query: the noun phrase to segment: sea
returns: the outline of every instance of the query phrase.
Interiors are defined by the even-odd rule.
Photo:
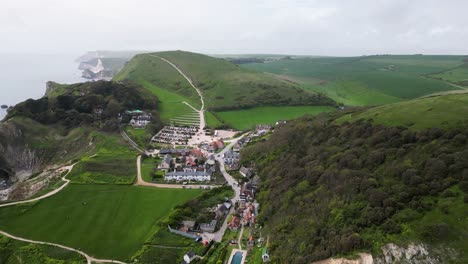
[[[29,98],[37,99],[43,96],[46,90],[46,81],[53,81],[63,83],[74,83],[87,81],[81,77],[81,73],[78,69],[79,64],[76,60],[81,54],[0,54],[0,105],[13,106]],[[9,185],[8,179],[0,177],[0,190],[7,188]],[[6,110],[0,107],[0,120],[3,120],[6,115]]]
[[[18,103],[30,98],[36,99],[42,97],[45,93],[47,81],[54,81],[60,83],[74,83],[87,81],[81,77],[81,73],[78,69],[79,64],[76,60],[81,54],[4,54],[0,53],[0,105],[14,106]],[[6,110],[0,108],[0,121],[6,116]]]

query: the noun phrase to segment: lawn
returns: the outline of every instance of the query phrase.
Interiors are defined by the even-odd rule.
[[[113,185],[82,185],[72,184],[61,192],[47,199],[31,204],[0,208],[0,225],[1,229],[16,235],[32,239],[58,243],[73,247],[78,248],[98,258],[110,258],[127,261],[131,258],[156,231],[158,222],[168,216],[173,208],[199,195],[201,191],[195,190],[155,189],[157,188]]]
[[[375,124],[382,124],[388,126],[405,126],[414,129],[423,129],[436,127],[441,128],[468,127],[468,121],[468,94],[461,94],[459,95],[448,95],[416,99],[377,107],[358,113],[349,114],[342,117],[337,120],[338,122],[351,121],[362,119],[372,120]]]
[[[466,81],[464,82],[468,81],[468,65],[466,64],[462,66],[454,69],[438,73],[431,75],[432,76],[430,77],[443,79],[443,80],[456,83]]]
[[[335,109],[331,107],[317,106],[285,106],[281,107],[259,107],[248,109],[232,111],[218,112],[217,114],[221,120],[222,120],[227,124],[236,129],[241,130],[252,129],[258,124],[273,124],[279,120],[287,120],[296,118],[308,114],[318,114],[324,112],[334,111]]]

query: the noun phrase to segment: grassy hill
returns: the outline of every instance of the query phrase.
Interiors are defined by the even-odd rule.
[[[181,75],[171,66],[166,62],[152,55],[158,56],[167,59],[179,67],[193,82],[196,86],[200,88],[204,96],[206,107],[209,111],[207,115],[208,125],[215,126],[230,123],[226,120],[219,120],[220,116],[213,117],[210,112],[234,110],[263,106],[287,106],[306,105],[313,106],[334,105],[333,101],[326,97],[313,91],[304,89],[300,86],[285,80],[280,79],[268,74],[261,73],[257,71],[242,68],[225,60],[194,53],[179,51],[170,51],[147,54],[140,54],[136,56],[115,76],[114,80],[129,80],[139,83],[158,96],[161,100],[162,109],[161,116],[168,120],[187,114],[187,106],[181,106],[184,100],[198,108],[201,104],[197,93]]]
[[[419,99],[415,99],[398,103],[381,106],[355,113],[348,114],[338,119],[338,122],[350,121],[352,122],[361,119],[371,120],[376,124],[382,124],[388,126],[404,126],[413,129],[425,129],[434,127],[446,129],[458,127],[468,128],[468,94],[460,94],[456,95],[449,95],[437,96]]]
[[[468,206],[468,131],[457,125],[448,126],[447,130],[425,129],[414,131],[406,128],[377,125],[364,121],[337,124],[334,120],[345,113],[335,112],[314,117],[303,117],[277,129],[267,140],[248,147],[241,152],[243,163],[250,166],[254,163],[261,180],[258,197],[261,206],[257,221],[263,227],[262,234],[269,234],[272,263],[310,263],[333,256],[351,256],[360,252],[371,252],[375,258],[382,258],[381,246],[391,242],[404,247],[413,242],[425,244],[431,256],[443,263],[468,263],[468,245],[466,241],[468,234],[467,218]],[[465,108],[444,110],[448,121],[454,119],[450,114],[457,111],[466,114]],[[443,124],[443,117],[437,123]]]
[[[242,64],[247,68],[275,74],[301,85],[311,90],[324,93],[336,101],[348,105],[377,105],[396,102],[419,97],[434,93],[461,89],[447,83],[442,79],[432,78],[431,74],[448,71],[463,65],[465,57],[461,56],[434,56],[412,55],[383,55],[379,56],[345,57],[329,57],[301,58],[286,60],[280,60],[269,63]]]

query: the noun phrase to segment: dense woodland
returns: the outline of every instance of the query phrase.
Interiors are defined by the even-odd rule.
[[[258,198],[262,206],[258,220],[269,231],[272,254],[275,263],[305,263],[347,253],[377,250],[385,243],[393,242],[400,237],[432,244],[454,241],[463,247],[466,233],[466,227],[461,232],[448,223],[437,220],[429,224],[421,224],[414,230],[407,224],[417,222],[430,210],[439,210],[448,215],[455,212],[450,206],[437,204],[438,199],[452,198],[460,200],[465,209],[468,202],[468,131],[460,129],[446,131],[435,128],[422,131],[411,131],[405,128],[376,126],[367,121],[338,124],[333,122],[338,113],[314,117],[305,117],[276,129],[269,139],[246,148],[242,153],[242,163],[247,164],[255,163],[262,181]],[[459,254],[465,252],[466,248],[458,248]]]
[[[29,99],[15,106],[9,113],[6,119],[16,116],[27,117],[46,125],[55,124],[59,124],[68,128],[72,128],[84,125],[96,125],[106,131],[114,131],[118,129],[118,114],[128,110],[138,109],[152,111],[153,120],[153,124],[157,126],[161,125],[158,114],[154,111],[158,108],[158,98],[154,95],[142,88],[134,84],[119,82],[98,81],[62,86],[58,86],[59,92],[51,92],[47,95],[37,100]]]

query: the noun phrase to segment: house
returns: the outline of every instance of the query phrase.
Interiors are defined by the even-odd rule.
[[[141,129],[146,127],[151,121],[151,115],[143,112],[142,114],[134,115],[132,117],[129,124],[134,128],[137,129]]]
[[[231,150],[228,150],[228,151],[224,153],[224,163],[228,165],[236,163],[239,161],[240,155],[238,152],[235,152]]]
[[[232,150],[235,152],[240,152],[241,148],[241,145],[238,143],[237,143],[233,146]]]
[[[228,223],[228,228],[232,231],[238,230],[241,225],[241,219],[237,216],[233,216],[229,224]]]
[[[172,156],[168,154],[166,154],[163,159],[161,163],[158,167],[159,169],[164,170],[169,170],[170,168],[170,166],[172,162]]]
[[[257,188],[259,183],[260,183],[260,177],[257,175],[255,175],[252,179],[250,183],[252,184],[253,188]]]
[[[261,124],[256,126],[256,131],[268,131],[272,129],[272,126],[270,125]]]
[[[208,148],[209,151],[213,153],[217,151],[218,147],[219,146],[215,143],[217,142],[211,142]]]
[[[186,221],[182,221],[180,224],[180,226],[179,230],[185,232],[189,232],[194,230],[196,222],[195,221],[187,220]]]
[[[225,202],[225,203],[218,205],[218,207],[216,211],[215,210],[216,219],[220,220],[223,217],[228,213],[232,205],[230,202]]]
[[[253,174],[252,170],[253,169],[249,168],[242,166],[239,171],[240,174],[244,177],[250,178]]]
[[[250,183],[244,183],[246,184],[242,185],[240,193],[240,200],[249,201],[250,201],[254,200],[255,196],[255,190],[252,184]]]
[[[192,151],[192,155],[193,155],[198,158],[200,158],[204,156],[201,150],[199,149],[193,149]]]
[[[186,263],[190,263],[191,262],[195,259],[196,255],[193,251],[190,251],[186,253],[183,258]]]
[[[175,171],[171,172],[167,172],[164,177],[166,181],[176,180],[177,181],[210,181],[211,179],[211,175],[209,172],[203,171],[198,171],[195,169],[196,170]]]
[[[284,125],[288,122],[284,120],[280,120],[276,122],[275,124],[276,126],[283,125]]]
[[[217,146],[218,149],[220,149],[224,148],[224,142],[221,140],[219,140],[215,142]]]
[[[201,225],[199,227],[201,231],[206,232],[213,233],[215,230],[217,224],[217,220],[213,220],[209,223],[205,223],[199,224]]]

